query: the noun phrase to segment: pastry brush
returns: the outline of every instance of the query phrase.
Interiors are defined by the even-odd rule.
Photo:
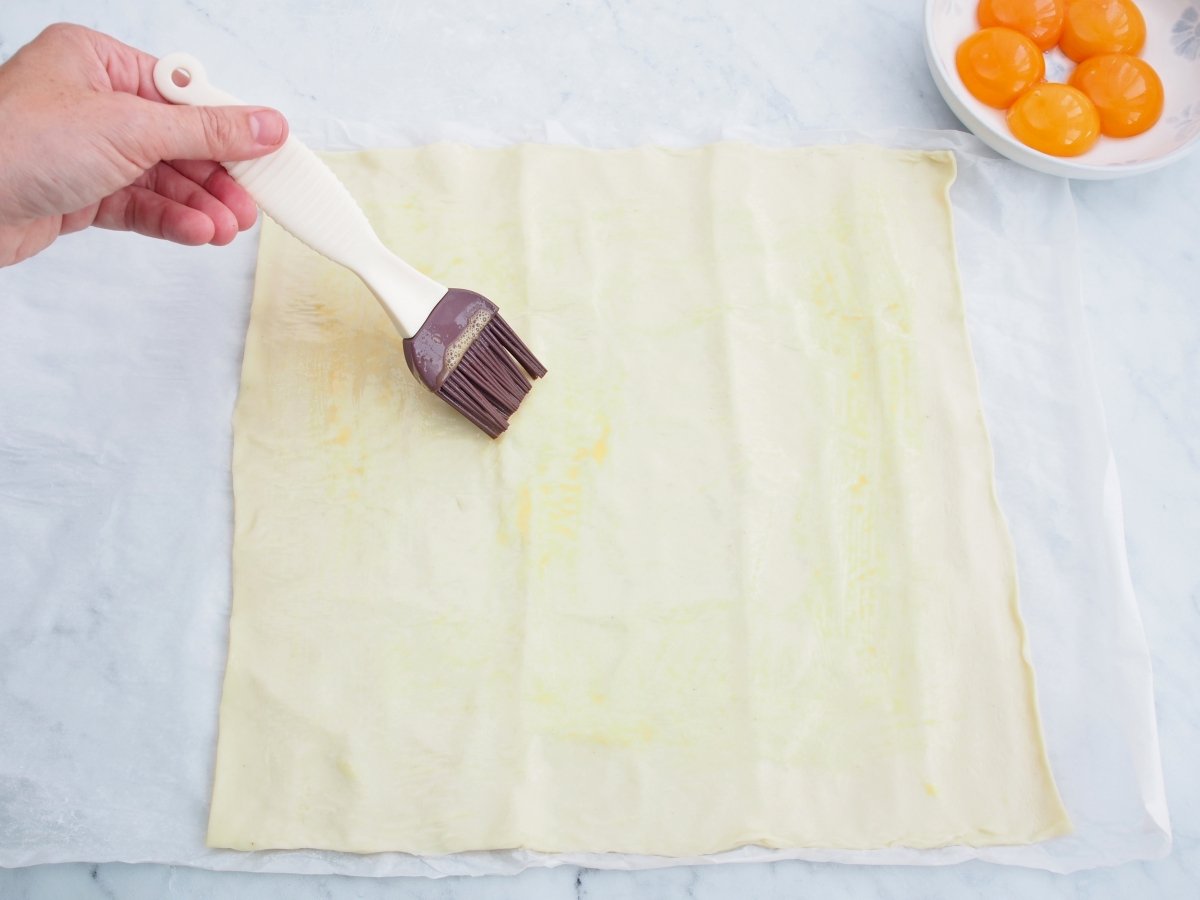
[[[465,289],[449,289],[413,268],[385,247],[356,201],[330,168],[294,136],[290,136],[279,150],[255,160],[222,163],[231,176],[244,187],[262,210],[292,235],[329,259],[354,271],[368,286],[404,338],[404,354],[410,370],[418,380],[494,439],[502,432],[531,386],[531,381],[547,371],[485,296]],[[243,104],[210,84],[203,65],[189,54],[174,53],[160,59],[154,67],[154,82],[161,96],[175,104],[218,106]]]

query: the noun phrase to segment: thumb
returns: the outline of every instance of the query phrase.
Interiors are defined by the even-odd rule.
[[[256,158],[278,149],[287,137],[288,125],[282,114],[270,108],[239,106],[217,107],[199,107],[156,104],[158,110],[152,121],[153,135],[147,135],[160,159],[178,159],[232,161]]]

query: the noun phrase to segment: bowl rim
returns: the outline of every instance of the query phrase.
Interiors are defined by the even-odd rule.
[[[1174,163],[1193,152],[1200,143],[1200,131],[1193,135],[1184,144],[1162,155],[1138,162],[1095,164],[1075,161],[1070,158],[1053,156],[1026,146],[977,116],[966,104],[950,75],[945,63],[936,49],[934,39],[935,6],[945,0],[925,0],[924,23],[925,57],[935,83],[944,100],[963,125],[995,151],[1023,165],[1048,174],[1093,180],[1113,179],[1146,173]]]

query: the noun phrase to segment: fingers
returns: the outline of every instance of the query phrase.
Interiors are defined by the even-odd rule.
[[[126,230],[190,245],[209,243],[222,246],[255,223],[257,210],[247,194],[218,164],[193,161],[180,161],[174,164],[160,163],[147,172],[137,183],[100,202],[65,215],[61,219],[60,233],[64,234],[84,229],[92,225],[117,230]],[[233,207],[226,204],[213,190],[231,200]]]
[[[183,160],[173,160],[169,164],[179,172],[199,185],[228,208],[236,218],[239,231],[243,231],[252,227],[257,219],[257,206],[246,190],[239,185],[220,164],[209,161]]]
[[[62,215],[59,234],[68,234],[82,230],[92,225],[99,209],[99,203],[94,203],[82,209]]]
[[[203,187],[166,163],[159,163],[138,180],[138,184],[161,195],[205,214],[213,222],[214,232],[210,242],[217,245],[227,245],[239,232],[239,223],[232,210]]]
[[[97,203],[62,216],[60,234],[71,234],[92,225],[137,233],[190,245],[207,244],[224,245],[233,240],[240,230],[249,229],[257,218],[257,209],[246,192],[216,163],[183,161],[173,164],[159,163],[134,184]],[[210,191],[214,190],[226,196],[239,191],[240,197],[233,197],[234,209]],[[198,183],[197,179],[205,181],[208,187]]]
[[[148,133],[142,135],[157,159],[204,160],[226,161],[252,159],[276,150],[286,139],[288,131],[287,122],[281,114],[269,108],[240,106],[228,107],[196,107],[155,104],[148,111],[147,122]]]
[[[208,243],[214,238],[215,228],[213,221],[204,213],[143,187],[134,185],[123,189],[101,201],[93,224],[105,228],[130,231],[187,245],[199,245]]]

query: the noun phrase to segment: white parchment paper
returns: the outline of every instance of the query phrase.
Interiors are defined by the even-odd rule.
[[[508,851],[423,858],[400,854],[214,851],[204,846],[220,686],[226,652],[231,534],[230,425],[252,288],[255,241],[244,236],[231,248],[182,249],[106,232],[67,238],[30,262],[0,272],[0,866],[78,860],[176,863],[219,869],[368,875],[497,873],[564,863],[616,868],[792,858],[862,863],[944,864],[974,858],[1063,872],[1164,855],[1171,846],[1153,707],[1149,654],[1126,566],[1119,489],[1092,368],[1080,301],[1074,211],[1066,184],[996,158],[973,138],[956,132],[905,131],[882,134],[818,133],[795,143],[863,142],[956,150],[960,173],[952,197],[968,320],[996,462],[1000,498],[1016,544],[1022,592],[1051,764],[1077,832],[1070,836],[1030,847],[855,851],[773,851],[750,848],[689,860],[606,854],[553,855]],[[412,143],[413,135],[333,121],[292,125],[311,144],[332,149]],[[499,145],[506,137],[449,126],[417,137]],[[612,147],[606,134],[570,134],[550,122],[536,140]],[[769,143],[750,131],[721,137]],[[652,135],[656,143],[680,144],[672,135]]]

